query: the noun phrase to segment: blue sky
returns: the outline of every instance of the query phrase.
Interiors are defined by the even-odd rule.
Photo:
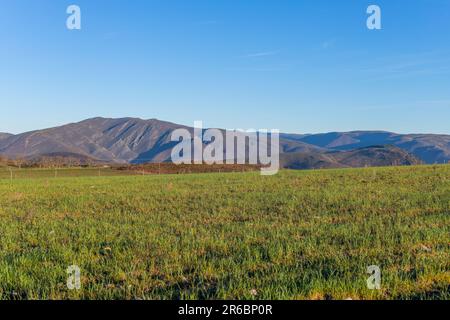
[[[0,131],[16,133],[53,126],[97,116],[155,118],[190,125],[196,120],[202,120],[206,127],[272,129],[302,133],[376,129],[407,133],[450,133],[450,0],[383,1],[343,0],[135,0],[131,1],[113,0],[16,0],[1,2],[0,9]],[[66,30],[66,7],[71,4],[80,5],[82,12],[82,31]],[[366,9],[372,3],[382,8],[382,30],[372,32],[366,28]]]

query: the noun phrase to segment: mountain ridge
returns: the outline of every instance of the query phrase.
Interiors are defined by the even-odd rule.
[[[171,149],[178,143],[170,141],[170,137],[173,130],[182,128],[193,132],[192,127],[154,119],[143,119],[131,117],[119,118],[96,117],[80,121],[50,128],[37,130],[14,135],[0,132],[0,155],[13,158],[31,158],[49,154],[78,154],[83,157],[87,157],[100,161],[118,163],[129,163],[162,162],[170,160]],[[285,154],[299,154],[322,155],[328,158],[330,152],[344,152],[372,146],[394,146],[416,157],[426,163],[447,163],[450,159],[450,135],[428,134],[398,134],[393,132],[372,130],[368,131],[359,130],[348,132],[334,132],[319,134],[280,134],[280,153]],[[391,149],[398,157],[406,157],[398,152]]]

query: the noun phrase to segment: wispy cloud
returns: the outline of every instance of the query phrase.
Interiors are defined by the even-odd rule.
[[[378,80],[383,79],[392,79],[413,76],[442,75],[450,73],[450,59],[447,54],[439,53],[423,53],[421,54],[384,58],[377,62],[369,68],[361,69],[361,71],[370,74]]]
[[[411,101],[400,103],[395,104],[373,105],[360,106],[355,109],[361,111],[371,111],[392,110],[411,110],[412,108],[417,109],[421,109],[426,108],[431,109],[450,108],[450,99],[433,100],[429,100],[423,100]]]
[[[262,52],[250,53],[245,55],[244,57],[249,58],[262,57],[273,56],[279,54],[279,51],[264,51]]]

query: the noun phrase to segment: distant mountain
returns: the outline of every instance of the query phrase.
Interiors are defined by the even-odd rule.
[[[327,153],[334,157],[338,162],[350,167],[382,166],[391,166],[414,165],[424,164],[423,162],[411,154],[398,147],[390,145],[385,146],[370,146],[348,151],[340,151]]]
[[[1,133],[0,131],[0,140],[2,140],[12,136],[12,134],[6,133]]]
[[[389,132],[377,131],[354,131],[356,132],[315,134],[309,135],[283,134],[283,139],[305,143],[330,150],[350,150],[377,145],[394,145],[414,155],[426,163],[432,164],[435,163],[447,163],[450,159],[450,135],[420,134],[409,134],[403,135]]]
[[[287,169],[303,170],[310,169],[319,169],[342,168],[347,167],[343,164],[338,162],[335,158],[324,153],[315,153],[307,152],[301,153],[286,153],[280,155],[280,167]]]
[[[122,163],[162,162],[170,160],[171,151],[177,143],[171,141],[171,133],[176,129],[183,128],[193,132],[193,128],[153,119],[145,120],[134,118],[109,119],[103,118],[94,118],[79,122],[53,128],[25,133],[8,137],[0,142],[0,153],[7,157],[18,158],[34,158],[38,156],[58,153],[79,154],[80,158],[87,157],[100,161]],[[280,141],[280,148],[286,152],[320,151],[321,148],[298,141],[287,141]]]
[[[288,153],[281,155],[281,165],[283,168],[296,169],[317,169],[334,168],[357,167],[395,166],[406,165],[418,165],[424,163],[418,159],[400,148],[393,146],[372,146],[349,151],[331,151],[324,153]]]
[[[82,156],[92,158],[100,161],[124,163],[132,162],[165,161],[170,155],[170,151],[174,144],[170,142],[170,135],[173,130],[184,127],[172,123],[155,120],[145,120],[133,118],[110,119],[100,118],[94,118],[77,123],[73,123],[58,127],[15,135],[0,141],[0,154],[10,157],[19,157],[28,158],[46,154],[59,153],[78,154]]]
[[[192,132],[193,128],[155,119],[145,120],[134,118],[109,119],[105,118],[94,118],[58,127],[24,133],[16,135],[0,134],[0,155],[9,158],[37,159],[54,155],[61,158],[78,159],[85,162],[136,163],[169,161],[172,148],[178,143],[170,141],[171,133],[176,129],[183,128]],[[401,135],[387,132],[369,131],[358,131],[345,133],[333,133],[310,135],[284,134],[280,135],[280,149],[283,161],[294,166],[303,168],[377,165],[404,164],[413,164],[417,159],[413,157],[409,159],[407,153],[413,154],[417,158],[427,163],[442,163],[450,161],[450,135]],[[377,145],[382,147],[363,149]],[[386,145],[397,146],[395,149]]]

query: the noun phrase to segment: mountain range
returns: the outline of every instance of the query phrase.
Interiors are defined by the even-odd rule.
[[[170,162],[171,149],[178,143],[171,141],[171,133],[176,129],[183,128],[192,132],[193,128],[155,119],[146,120],[135,118],[94,118],[57,127],[18,134],[0,133],[0,155],[4,157],[30,159],[54,154],[76,156],[102,162],[116,163]],[[450,161],[450,135],[420,134],[399,134],[381,131],[356,131],[352,132],[315,134],[280,134],[280,143],[281,161],[284,167],[296,169],[311,168],[346,167],[427,163],[446,163]]]

